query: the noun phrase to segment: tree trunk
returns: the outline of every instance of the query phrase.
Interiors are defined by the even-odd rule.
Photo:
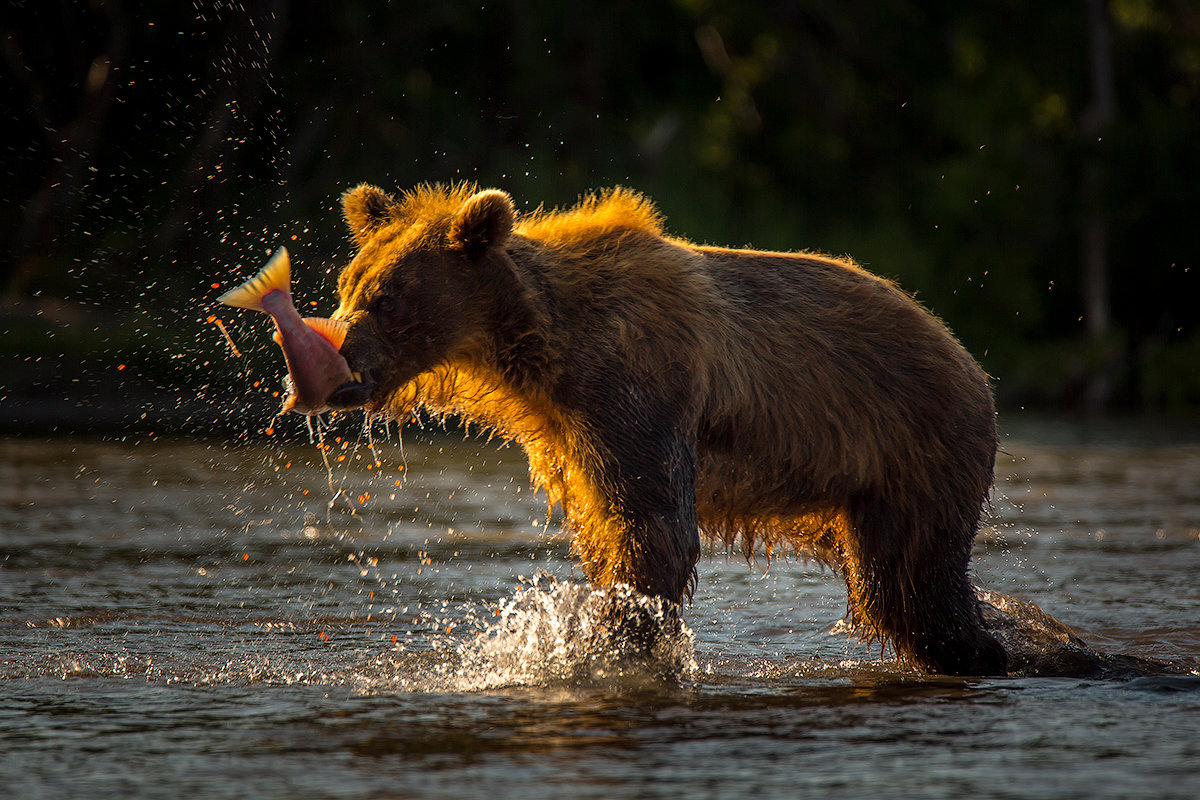
[[[1111,326],[1111,303],[1109,278],[1108,227],[1106,197],[1108,146],[1103,138],[1115,118],[1115,89],[1110,27],[1104,0],[1085,0],[1090,62],[1091,98],[1081,117],[1080,128],[1082,159],[1080,182],[1081,203],[1080,250],[1080,283],[1087,338],[1097,344],[1107,339]],[[1084,398],[1086,406],[1095,408],[1105,404],[1111,393],[1110,366],[1107,357],[1095,365],[1087,379]]]

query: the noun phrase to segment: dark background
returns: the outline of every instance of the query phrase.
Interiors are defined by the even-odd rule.
[[[992,375],[1002,406],[1057,409],[1195,411],[1200,397],[1200,4],[1183,0],[908,2],[901,0],[692,0],[586,3],[539,0],[504,2],[76,2],[9,0],[2,14],[0,173],[0,404],[10,425],[104,416],[206,422],[236,414],[248,396],[267,404],[282,368],[266,316],[215,307],[218,293],[253,272],[280,243],[292,249],[297,296],[313,314],[334,309],[332,277],[349,256],[338,204],[339,193],[364,179],[392,191],[421,182],[467,180],[511,191],[522,209],[569,204],[587,190],[623,183],[655,198],[672,233],[701,242],[845,254],[904,285],[947,322]],[[208,318],[223,319],[245,357],[237,359]]]

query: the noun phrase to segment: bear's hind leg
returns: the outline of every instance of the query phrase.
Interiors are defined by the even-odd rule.
[[[983,629],[978,601],[968,578],[968,568],[978,511],[957,517],[948,509],[943,509],[931,524],[888,503],[860,499],[849,507],[850,528],[844,547],[843,570],[853,619],[891,641],[900,659],[924,671],[957,675],[1006,675],[1007,656],[998,642]]]

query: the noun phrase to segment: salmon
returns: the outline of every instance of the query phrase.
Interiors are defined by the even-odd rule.
[[[281,247],[257,274],[238,287],[220,296],[217,301],[230,306],[267,312],[275,322],[276,330],[273,338],[282,348],[288,370],[288,394],[280,413],[294,411],[305,414],[319,414],[327,409],[327,399],[334,389],[355,379],[339,350],[346,336],[346,323],[328,318],[302,318],[295,308],[290,289],[291,282],[290,259],[286,248]]]

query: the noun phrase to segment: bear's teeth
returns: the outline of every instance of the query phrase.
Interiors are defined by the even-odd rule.
[[[357,383],[362,383],[362,377],[361,372],[354,371],[351,373],[353,380]]]

